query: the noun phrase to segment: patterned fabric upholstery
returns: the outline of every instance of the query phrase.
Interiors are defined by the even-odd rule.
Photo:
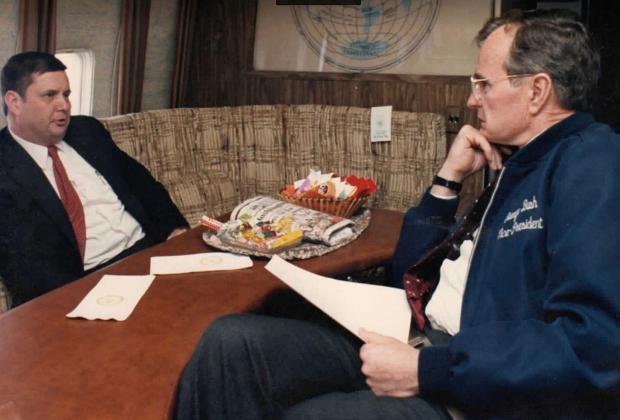
[[[192,226],[197,224],[202,214],[216,215],[229,211],[238,203],[239,197],[236,188],[227,175],[230,164],[218,127],[217,113],[212,110],[178,109],[151,111],[101,119],[119,147],[147,167],[154,177],[164,185],[177,205]]]
[[[370,205],[402,211],[415,204],[427,187],[445,156],[446,144],[444,118],[438,114],[403,112],[392,112],[392,142],[370,144],[370,109],[350,107],[319,105],[261,105],[211,108],[185,108],[143,112],[101,119],[119,147],[145,165],[157,179],[165,185],[175,202],[192,225],[196,224],[202,214],[217,215],[231,211],[240,201],[258,194],[277,194],[285,184],[306,176],[311,168],[345,175],[352,174],[373,178],[380,186]]]
[[[3,281],[2,277],[0,277],[0,313],[6,312],[10,307],[11,302],[10,297]]]
[[[311,168],[339,174],[371,177],[380,186],[370,202],[372,206],[403,211],[415,204],[426,189],[443,161],[446,151],[445,121],[441,115],[428,113],[392,112],[392,141],[370,144],[370,109],[351,107],[319,105],[262,105],[212,108],[184,108],[142,112],[100,119],[119,147],[147,167],[168,190],[172,198],[191,225],[196,225],[203,214],[214,216],[229,212],[242,200],[260,194],[276,195],[284,185],[306,176]],[[3,285],[0,278],[0,313],[7,308]]]
[[[443,161],[446,151],[445,127],[443,117],[437,114],[426,113],[392,112],[392,138],[391,142],[370,143],[370,109],[346,107],[303,105],[287,107],[284,113],[284,125],[286,129],[286,178],[288,182],[305,177],[311,168],[347,175],[352,174],[371,178],[380,186],[371,201],[372,206],[403,211],[415,204],[429,185],[434,175]]]

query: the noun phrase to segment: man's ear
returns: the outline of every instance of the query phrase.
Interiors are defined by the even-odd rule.
[[[529,87],[530,89],[528,93],[529,97],[529,111],[533,114],[538,114],[545,106],[554,94],[552,81],[549,75],[545,73],[539,73],[532,76],[530,82]]]
[[[21,108],[22,100],[21,96],[17,92],[12,90],[8,90],[4,96],[4,101],[7,107],[9,113],[14,114],[18,114]]]

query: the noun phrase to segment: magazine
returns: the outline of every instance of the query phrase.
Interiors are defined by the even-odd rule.
[[[348,240],[353,234],[351,227],[354,223],[352,220],[306,208],[295,204],[286,202],[270,196],[257,196],[240,203],[232,212],[228,224],[232,227],[239,223],[244,223],[253,227],[261,226],[266,224],[275,231],[279,229],[291,232],[301,232],[302,240],[317,243],[322,243],[328,246],[333,246]]]

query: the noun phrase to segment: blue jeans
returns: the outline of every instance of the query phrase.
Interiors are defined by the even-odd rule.
[[[374,419],[381,420],[404,419],[450,419],[449,415],[442,407],[418,398],[392,398],[375,396],[366,384],[358,354],[362,341],[332,322],[317,322],[252,314],[238,314],[223,317],[213,322],[205,332],[182,375],[177,396],[176,418],[180,420],[191,419],[223,420],[282,419],[350,420]]]

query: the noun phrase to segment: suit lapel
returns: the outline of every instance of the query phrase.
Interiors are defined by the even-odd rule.
[[[44,173],[25,150],[11,137],[6,127],[0,135],[0,147],[2,150],[3,163],[9,176],[18,184],[22,186],[24,194],[30,196],[35,203],[48,214],[51,219],[59,228],[62,232],[70,241],[77,251],[78,247],[73,229],[63,205]]]

